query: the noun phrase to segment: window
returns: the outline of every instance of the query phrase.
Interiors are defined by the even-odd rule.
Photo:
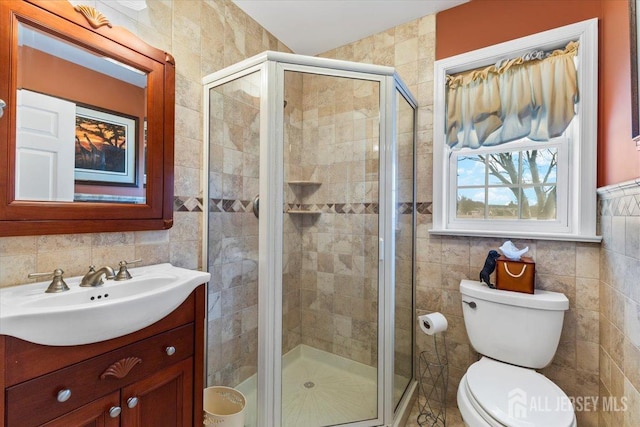
[[[543,221],[546,228],[558,231],[566,229],[568,221],[566,199],[567,194],[566,161],[569,141],[568,137],[561,137],[544,144],[523,140],[489,148],[469,149],[467,148],[452,152],[449,169],[452,173],[449,200],[452,204],[451,208],[452,216],[450,224],[453,228],[474,229],[482,227],[484,222],[493,221],[492,228],[505,231],[516,230],[524,230]]]
[[[438,61],[435,66],[434,133],[433,226],[431,232],[435,234],[466,235],[588,241],[600,241],[595,232],[596,212],[597,58],[597,20],[594,19]],[[535,141],[525,138],[498,145],[471,148],[462,141],[463,148],[453,149],[446,142],[452,138],[446,134],[445,80],[447,75],[477,68],[521,55],[534,49],[554,49],[571,41],[578,41],[577,69],[579,98],[576,115],[561,135],[544,141]],[[476,141],[469,146],[478,147]]]

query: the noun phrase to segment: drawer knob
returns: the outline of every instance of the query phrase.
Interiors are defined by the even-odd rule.
[[[109,415],[111,418],[115,418],[119,416],[121,412],[121,408],[117,406],[114,406],[109,409]]]
[[[62,389],[64,390],[60,390],[57,395],[57,401],[60,402],[66,402],[71,396],[71,390],[67,389]]]
[[[138,402],[138,398],[136,397],[129,397],[131,398],[127,399],[127,404],[128,408],[133,408],[137,406]]]
[[[177,349],[173,346],[169,346],[167,347],[166,347],[165,351],[168,356],[171,356],[175,354],[176,350]]]

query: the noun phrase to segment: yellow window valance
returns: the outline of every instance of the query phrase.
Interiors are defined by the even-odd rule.
[[[533,52],[522,57],[510,59],[481,69],[475,69],[447,77],[447,108],[446,121],[447,144],[454,149],[464,147],[477,148],[481,146],[494,146],[526,137],[535,141],[546,141],[563,133],[575,115],[575,105],[578,101],[577,71],[574,60],[578,50],[578,42],[570,42],[566,47],[547,54],[541,51]]]

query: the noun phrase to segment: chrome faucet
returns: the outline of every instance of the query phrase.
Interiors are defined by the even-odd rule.
[[[82,287],[94,287],[101,286],[103,283],[102,277],[104,276],[108,279],[112,279],[115,277],[115,273],[113,269],[109,266],[105,266],[95,271],[95,267],[93,265],[89,267],[89,271],[83,277],[79,286]]]

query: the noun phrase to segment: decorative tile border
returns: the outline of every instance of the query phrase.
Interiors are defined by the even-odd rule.
[[[598,203],[599,212],[600,216],[640,216],[640,180],[636,180],[610,186],[599,188],[598,191],[599,198]]]
[[[432,214],[432,202],[421,202],[416,204],[416,209],[418,213],[419,214]]]
[[[247,200],[221,199],[209,199],[209,211],[213,213],[214,212],[241,213],[252,212],[252,201]]]
[[[345,203],[307,204],[287,203],[284,207],[285,213],[292,210],[317,211],[321,213],[344,214],[379,214],[379,203],[355,203],[351,204]],[[251,200],[227,199],[212,199],[209,199],[209,212],[215,212],[238,213],[247,213],[252,212],[253,206]],[[202,198],[179,196],[174,196],[174,212],[202,212],[204,211]],[[418,214],[431,214],[432,202],[421,202],[416,204],[416,210]],[[412,203],[399,203],[397,207],[397,214],[405,215],[413,213],[413,208]]]
[[[619,198],[599,200],[600,210],[600,216],[640,216],[640,195],[628,195]]]
[[[174,196],[174,212],[203,212],[203,202],[202,198],[181,196]]]

